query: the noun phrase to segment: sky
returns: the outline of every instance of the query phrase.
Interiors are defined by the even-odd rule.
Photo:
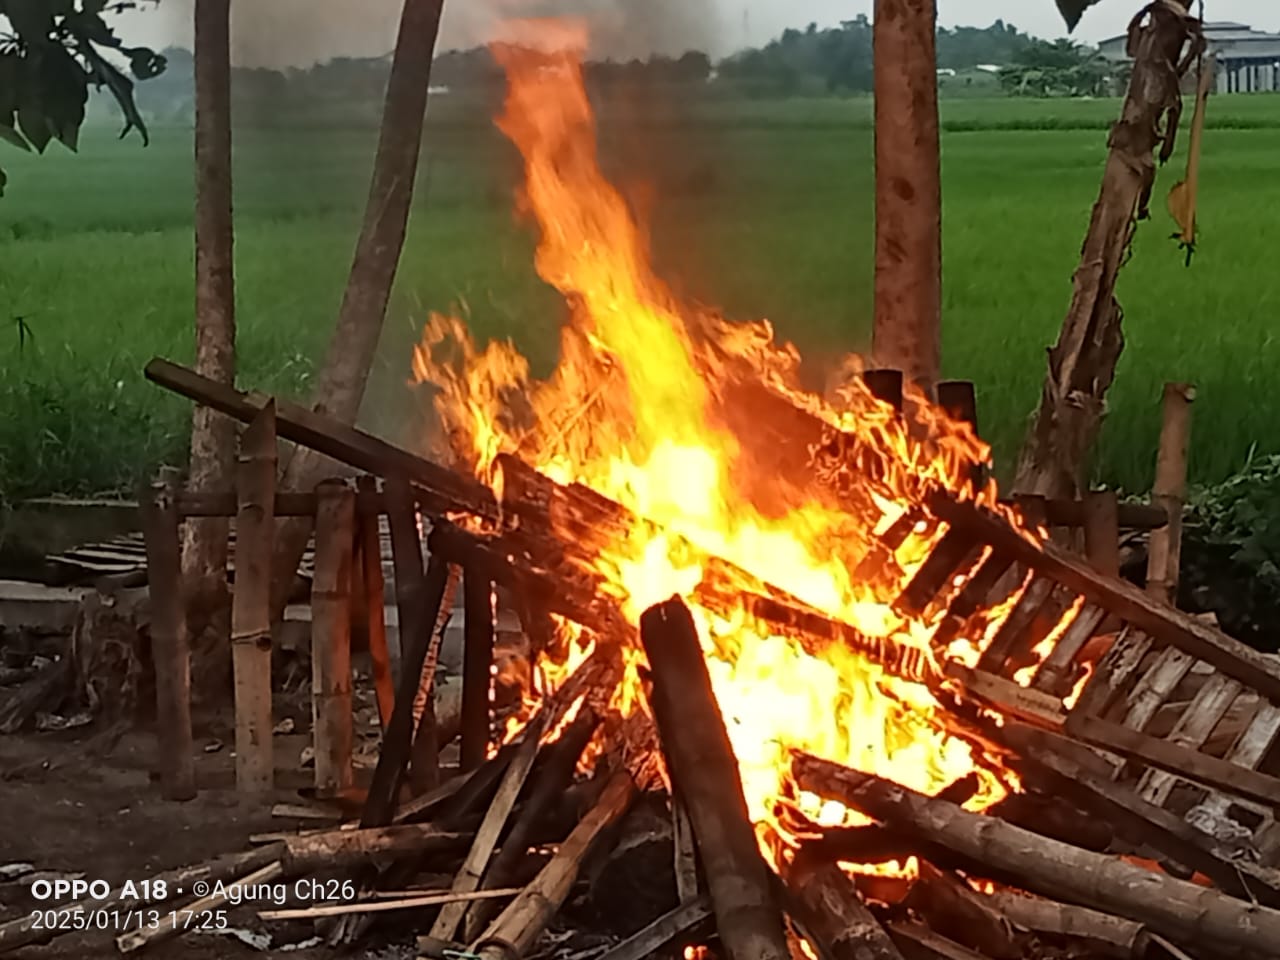
[[[657,51],[676,54],[686,49],[705,49],[718,56],[767,42],[788,27],[804,28],[810,21],[828,27],[861,14],[871,15],[874,0],[446,0],[440,49],[473,46],[490,38],[500,22],[514,15],[537,13],[588,13],[605,55],[631,57]],[[243,66],[302,66],[334,56],[375,56],[388,52],[393,45],[401,0],[233,0],[234,59]],[[1034,35],[1050,38],[1066,35],[1053,0],[939,0],[940,24],[986,26],[998,18]],[[161,47],[172,44],[191,45],[191,0],[161,0],[160,7],[126,15],[121,31],[131,41]],[[1261,29],[1280,32],[1280,4],[1270,0],[1205,0],[1207,20],[1234,20]],[[1102,0],[1086,14],[1074,36],[1091,44],[1122,33],[1141,0]]]

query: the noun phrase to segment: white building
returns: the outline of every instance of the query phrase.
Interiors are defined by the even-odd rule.
[[[1271,92],[1280,91],[1280,35],[1255,30],[1243,24],[1228,22],[1209,22],[1204,25],[1204,32],[1210,52],[1215,53],[1218,63],[1217,88],[1220,93]],[[1099,46],[1101,53],[1109,59],[1123,61],[1128,59],[1126,51],[1127,37],[1119,36],[1102,42]]]

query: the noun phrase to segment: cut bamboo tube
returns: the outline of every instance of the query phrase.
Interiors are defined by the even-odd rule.
[[[146,547],[151,618],[152,655],[155,663],[157,710],[157,757],[162,793],[167,800],[185,801],[197,796],[190,704],[190,657],[181,569],[180,518],[176,507],[177,483],[171,480],[157,480],[143,498],[142,515]]]
[[[1162,424],[1152,497],[1153,505],[1163,508],[1168,516],[1167,525],[1151,532],[1148,550],[1147,592],[1171,604],[1175,604],[1180,564],[1183,507],[1185,500],[1191,409],[1195,396],[1195,387],[1185,383],[1169,383],[1164,386],[1162,409]]]
[[[320,797],[340,796],[353,785],[352,755],[353,735],[350,635],[350,615],[355,493],[342,482],[326,482],[318,487],[315,570],[312,587],[312,692],[316,790]]]
[[[236,789],[246,793],[270,792],[274,785],[271,667],[271,566],[274,553],[274,509],[277,463],[277,445],[274,402],[269,399],[242,435],[237,469],[236,572],[232,604],[231,635],[235,691]]]

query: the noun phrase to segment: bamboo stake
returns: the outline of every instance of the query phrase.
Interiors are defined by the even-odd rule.
[[[151,616],[151,637],[156,676],[158,764],[164,799],[183,801],[193,799],[197,794],[190,706],[190,654],[184,605],[184,586],[181,571],[180,519],[176,507],[177,483],[158,479],[143,499],[142,516],[146,546]]]
[[[313,731],[315,754],[315,782],[319,797],[337,796],[349,790],[353,783],[352,753],[353,733],[350,646],[350,597],[354,535],[354,492],[340,481],[320,484],[316,526],[316,553],[312,592],[313,623],[312,672]]]
[[[499,916],[471,950],[483,960],[508,960],[510,956],[522,957],[562,906],[577,879],[583,864],[605,832],[621,820],[635,798],[636,788],[629,773],[620,770],[609,780],[597,804],[578,825],[535,879]]]
[[[1212,944],[1215,948],[1265,952],[1280,941],[1280,911],[1224,895],[1217,891],[1139,867],[1120,859],[1086,851],[1042,837],[989,816],[971,814],[950,803],[921,795],[872,775],[848,769],[808,755],[795,754],[791,770],[800,788],[837,800],[893,826],[903,828],[974,863],[1013,877],[1028,891],[1113,913],[1144,924],[1174,940]]]
[[[730,960],[786,960],[789,956],[780,909],[748,815],[736,760],[715,696],[691,615],[683,602],[675,598],[646,611],[641,617],[640,635],[652,672],[652,690],[649,697],[673,784],[687,805],[715,911],[719,933]]]
[[[385,584],[383,571],[379,513],[374,512],[360,516],[360,575],[363,585],[363,596],[365,601],[368,645],[381,724],[385,733],[390,722],[395,700],[395,686],[388,643],[384,607]],[[373,476],[363,475],[357,481],[358,497],[377,500],[377,481]]]
[[[464,649],[461,736],[459,767],[465,772],[482,764],[488,751],[490,731],[490,700],[492,681],[491,675],[494,640],[493,586],[489,577],[475,564],[464,570]]]
[[[502,832],[531,769],[539,748],[539,743],[547,715],[543,713],[535,717],[526,729],[523,740],[504,775],[496,796],[485,815],[471,848],[456,876],[451,889],[456,893],[467,893],[477,889]],[[431,928],[430,935],[436,939],[448,941],[454,938],[467,910],[466,903],[451,903],[444,907]]]
[[[1113,491],[1092,491],[1086,495],[1084,502],[1085,517],[1084,534],[1086,556],[1090,564],[1101,573],[1114,577],[1120,576],[1119,537],[1119,512],[1117,494]]]
[[[1180,565],[1183,508],[1185,500],[1191,409],[1195,396],[1195,387],[1186,383],[1167,383],[1164,388],[1162,406],[1163,415],[1156,469],[1156,477],[1152,492],[1152,504],[1164,509],[1168,518],[1167,526],[1151,531],[1148,550],[1147,593],[1175,605]]]
[[[231,633],[235,689],[235,711],[236,781],[239,792],[264,794],[274,787],[271,658],[272,649],[270,584],[274,543],[274,508],[277,462],[277,445],[274,402],[269,399],[242,435],[237,470],[238,513],[235,587],[232,598]]]
[[[372,913],[424,908],[457,902],[468,903],[512,897],[522,892],[522,887],[477,891],[464,894],[445,892],[434,895],[422,895],[401,899],[367,901],[294,909],[263,911],[258,912],[259,919],[266,921],[279,920],[321,918],[361,913]]]

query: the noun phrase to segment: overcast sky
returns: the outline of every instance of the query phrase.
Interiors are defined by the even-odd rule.
[[[688,48],[708,49],[717,56],[764,43],[788,27],[802,28],[811,21],[825,27],[872,11],[873,0],[447,0],[441,48],[472,46],[488,39],[498,21],[515,14],[551,10],[557,12],[591,11],[611,55],[633,56],[657,49],[674,54]],[[363,56],[385,54],[392,46],[401,0],[233,0],[237,62],[248,66],[304,65],[336,55]],[[1034,35],[1052,38],[1066,34],[1052,0],[939,0],[941,24],[987,26],[998,17]],[[159,8],[128,15],[128,39],[158,45],[191,44],[191,0],[162,0]],[[1265,30],[1280,31],[1280,4],[1272,0],[1206,0],[1209,20],[1234,20]],[[1091,43],[1121,33],[1141,0],[1103,0],[1085,15],[1076,35]]]

